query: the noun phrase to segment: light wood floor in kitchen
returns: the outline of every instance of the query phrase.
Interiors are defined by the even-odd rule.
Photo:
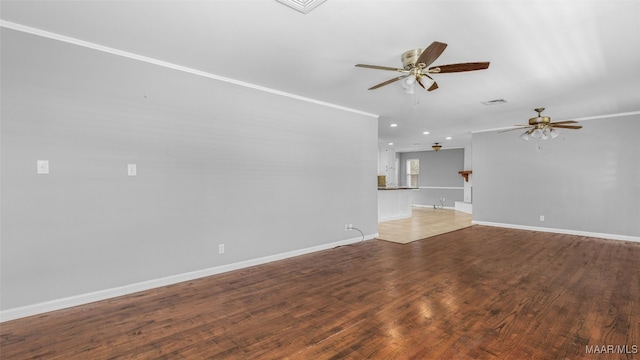
[[[405,244],[410,242],[453,231],[471,226],[472,216],[473,215],[450,209],[435,209],[431,207],[413,207],[413,215],[411,218],[378,223],[379,239]]]

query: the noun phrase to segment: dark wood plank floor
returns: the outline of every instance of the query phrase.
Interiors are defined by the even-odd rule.
[[[284,359],[640,359],[640,243],[478,226],[468,228],[404,245],[378,240],[368,241],[96,303],[2,323],[0,349],[2,359],[44,358],[49,359]]]

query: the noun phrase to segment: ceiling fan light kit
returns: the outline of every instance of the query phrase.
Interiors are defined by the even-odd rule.
[[[356,64],[355,67],[361,67],[380,70],[396,71],[402,73],[403,75],[393,78],[368,89],[373,90],[403,79],[402,85],[406,92],[411,94],[414,92],[413,88],[415,83],[418,83],[424,90],[431,91],[438,89],[438,84],[429,74],[461,72],[488,69],[490,62],[474,62],[444,65],[429,67],[442,53],[446,49],[447,44],[435,41],[425,49],[414,49],[404,52],[401,56],[403,68],[396,68],[383,66],[362,64]]]
[[[409,94],[414,94],[415,90],[414,92],[415,87],[414,86],[415,82],[415,78],[411,77],[406,77],[405,80],[404,80],[401,82],[405,92]]]
[[[537,128],[533,130],[525,132],[521,138],[528,141],[529,139],[530,138],[538,140],[547,140],[551,135],[547,128]],[[554,137],[558,135],[556,133],[556,135]]]

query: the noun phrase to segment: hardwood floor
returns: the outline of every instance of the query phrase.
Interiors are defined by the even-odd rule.
[[[403,244],[460,229],[472,225],[472,215],[462,212],[450,209],[437,209],[426,207],[412,207],[412,218],[383,222],[379,223],[379,239],[401,243]]]
[[[372,240],[96,303],[3,323],[0,330],[1,359],[120,359],[472,359],[640,359],[640,243],[478,226],[463,229],[404,245],[380,240]],[[602,346],[611,346],[612,353],[602,353]]]

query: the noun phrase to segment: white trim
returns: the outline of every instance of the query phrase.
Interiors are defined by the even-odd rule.
[[[360,236],[344,240],[269,256],[214,267],[166,277],[118,287],[53,300],[26,306],[0,311],[0,323],[16,319],[94,302],[170,285],[240,269],[320,251],[373,239],[379,237],[379,232],[365,237]]]
[[[464,190],[464,187],[446,187],[428,186],[419,186],[418,189],[432,189],[443,190],[441,189],[450,190]]]
[[[601,119],[605,119],[619,117],[623,117],[635,115],[640,115],[640,111],[632,111],[630,112],[618,113],[602,115],[591,116],[573,119],[573,120],[578,121],[583,121]]]
[[[399,215],[388,217],[383,218],[378,220],[378,223],[400,220],[410,218],[412,217],[412,214],[407,214],[409,215]]]
[[[636,115],[640,115],[640,111],[632,111],[630,112],[619,113],[600,115],[592,116],[573,119],[573,120],[578,121],[584,121],[601,119],[605,119],[619,117],[631,116]],[[500,127],[496,128],[479,130],[471,131],[471,134],[497,131],[504,130],[517,129],[513,126],[508,126],[506,127]]]
[[[473,204],[468,202],[459,201],[455,201],[455,210],[457,211],[464,212],[468,214],[472,214],[472,212]]]
[[[82,40],[15,23],[3,20],[0,20],[0,27],[4,27],[10,29],[76,45],[111,54],[144,62],[199,76],[230,83],[295,99],[350,112],[372,117],[378,119],[379,115],[374,114],[321,101],[253,84],[217,75],[203,71],[160,60],[117,49]]]
[[[435,150],[431,148],[425,148],[421,150],[420,148],[396,148],[396,153],[400,153],[404,154],[420,152],[431,151],[435,151],[437,150]],[[444,148],[444,145],[442,149],[438,151],[443,151],[457,149],[465,149],[465,146],[456,146],[448,147]],[[380,141],[380,143],[382,143],[386,144],[390,141]]]
[[[488,226],[509,228],[523,230],[527,230],[545,232],[574,235],[608,239],[625,241],[640,242],[640,237],[624,235],[589,232],[585,231],[563,229],[539,227],[522,225],[499,223],[472,220],[472,224]]]
[[[429,208],[433,208],[434,205],[433,204],[429,205],[421,204],[412,204],[413,207]],[[447,206],[441,207],[440,205],[436,205],[437,207],[437,209],[456,210],[455,207]]]

